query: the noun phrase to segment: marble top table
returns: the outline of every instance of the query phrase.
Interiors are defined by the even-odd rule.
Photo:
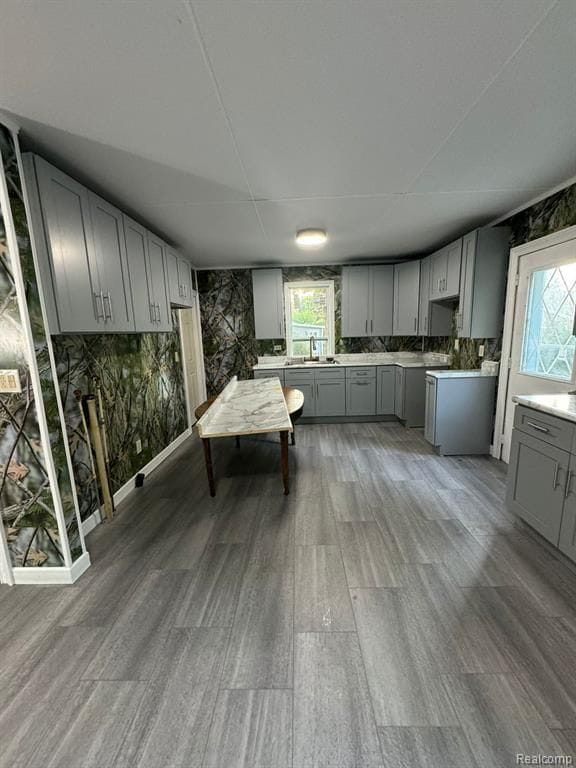
[[[235,376],[195,425],[203,442],[207,472],[211,496],[215,496],[215,487],[210,442],[211,438],[280,432],[282,475],[285,495],[289,494],[288,436],[293,430],[292,424],[280,380],[276,378],[239,381]]]

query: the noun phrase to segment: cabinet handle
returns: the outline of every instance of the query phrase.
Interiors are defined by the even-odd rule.
[[[103,303],[103,298],[102,293],[94,292],[95,305],[96,311],[96,318],[99,322],[99,320],[105,320],[104,308]],[[100,311],[99,309],[98,302],[100,299]]]
[[[157,305],[156,303],[157,311],[157,322],[160,323],[161,321],[161,312],[159,302]]]
[[[556,461],[553,483],[553,488],[554,490],[557,486],[558,482],[559,466],[559,465]]]
[[[366,318],[365,325],[365,332],[367,335],[368,331],[368,321]]]
[[[109,292],[103,295],[103,300],[104,318],[105,322],[109,320],[113,321],[111,297]],[[108,311],[106,311],[106,305],[106,301],[108,305]]]
[[[371,320],[371,333],[373,333],[373,320]]]
[[[565,487],[564,497],[566,498],[570,495],[571,491],[571,483],[573,475],[573,473],[571,469],[567,474],[566,486]]]
[[[355,382],[355,385],[358,386],[367,386],[371,383],[369,382]]]
[[[544,427],[529,421],[524,422],[529,426],[540,432],[547,433],[549,433],[549,428]]]
[[[427,315],[425,315],[424,320],[424,330],[427,331],[428,325],[428,319]]]
[[[417,329],[417,319],[415,316],[414,321],[414,331],[418,330]]]

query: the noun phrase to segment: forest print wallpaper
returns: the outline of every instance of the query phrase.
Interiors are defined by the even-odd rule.
[[[15,283],[10,263],[4,219],[0,225],[0,368],[18,368],[23,391],[18,394],[0,394],[0,510],[13,566],[63,566],[64,562],[46,466],[45,449],[52,451],[73,561],[82,554],[79,532],[58,409],[56,390],[48,355],[47,341],[41,311],[15,146],[11,133],[0,125],[0,151],[17,239],[35,355],[40,377],[43,404],[50,435],[50,446],[42,446],[37,412],[27,359],[23,324],[17,303]]]
[[[184,382],[180,356],[177,310],[173,310],[174,331],[163,333],[88,335],[65,335],[52,337],[80,508],[81,519],[85,520],[99,505],[98,491],[94,477],[89,446],[81,412],[80,397],[92,393],[102,402],[109,459],[112,493],[119,488],[187,428]],[[136,439],[142,440],[142,453],[136,453]]]

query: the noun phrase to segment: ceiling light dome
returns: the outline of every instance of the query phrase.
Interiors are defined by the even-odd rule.
[[[326,243],[327,239],[326,231],[322,229],[311,228],[307,229],[299,230],[296,235],[296,241],[299,246],[305,248],[310,248],[321,247]]]

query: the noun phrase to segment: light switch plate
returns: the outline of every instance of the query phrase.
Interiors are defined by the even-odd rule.
[[[137,455],[138,454],[142,452],[142,443],[141,439],[137,439],[135,443],[136,451]]]
[[[0,392],[6,394],[20,393],[22,389],[19,372],[17,369],[0,369]]]
[[[455,351],[459,351],[459,340],[457,337],[454,341],[454,349]]]

